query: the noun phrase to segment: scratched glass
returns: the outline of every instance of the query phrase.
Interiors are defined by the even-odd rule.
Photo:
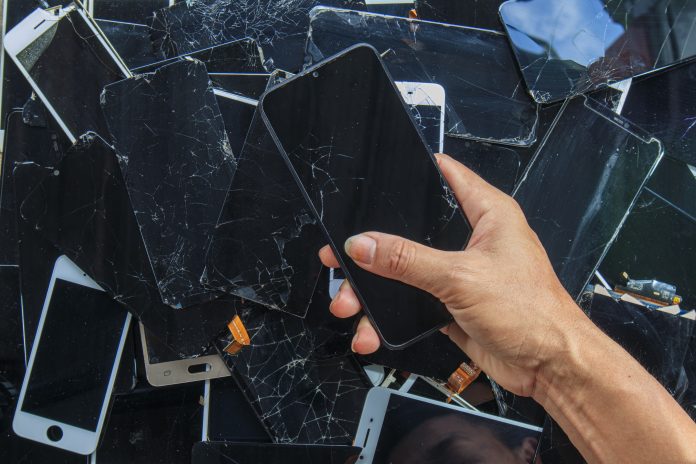
[[[544,103],[561,100],[612,83],[671,65],[696,55],[696,36],[693,31],[696,20],[696,0],[638,0],[630,2],[619,0],[512,0],[501,5],[500,13],[530,93],[537,102]]]

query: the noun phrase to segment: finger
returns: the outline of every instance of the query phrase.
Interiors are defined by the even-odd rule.
[[[403,282],[429,292],[437,296],[442,286],[447,279],[449,268],[446,264],[451,257],[450,253],[434,249],[397,236],[376,232],[367,232],[349,238],[345,244],[346,253],[362,268],[378,275]]]
[[[335,316],[339,318],[347,318],[356,315],[361,309],[360,303],[347,280],[344,280],[340,287],[338,292],[332,301],[329,307],[330,312]]]
[[[380,343],[379,337],[369,321],[364,315],[360,320],[357,326],[355,335],[354,335],[351,346],[352,351],[364,355],[373,353],[379,349]]]
[[[478,175],[462,164],[445,154],[437,154],[436,157],[441,171],[461,206],[472,227],[476,227],[481,217],[493,209],[497,205],[501,203],[507,196],[502,192],[488,183]]]
[[[319,256],[321,261],[324,266],[332,268],[339,268],[340,266],[330,246],[326,245],[319,250]]]

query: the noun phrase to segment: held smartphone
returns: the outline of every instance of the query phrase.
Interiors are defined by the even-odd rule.
[[[198,356],[200,357],[182,359],[170,348],[149,334],[141,322],[139,323],[140,337],[147,381],[153,386],[159,387],[211,379],[229,376],[230,374],[222,358],[218,354]]]
[[[19,397],[13,423],[14,433],[25,438],[87,456],[96,449],[128,332],[131,315],[70,260],[65,256],[60,256],[55,263]]]
[[[441,85],[433,83],[410,82],[396,81],[395,83],[400,92],[402,97],[409,108],[430,149],[435,153],[443,153],[444,149],[445,117],[445,90]]]
[[[465,248],[471,233],[471,227],[438,168],[437,163],[376,50],[368,45],[357,44],[270,89],[260,98],[258,111],[316,220],[324,234],[363,308],[387,349],[402,349],[430,335],[451,321],[451,316],[442,303],[431,294],[398,281],[377,276],[359,267],[346,253],[343,245],[350,236],[367,231],[377,231],[398,235],[431,247],[448,251],[458,251]]]
[[[366,464],[385,464],[395,462],[515,462],[533,463],[542,429],[538,427],[483,413],[467,410],[438,401],[379,387],[370,390],[366,398],[354,445],[364,448],[358,462]]]
[[[94,131],[106,138],[107,134],[105,123],[98,104],[103,86],[130,76],[130,72],[98,27],[82,8],[74,4],[63,8],[37,9],[7,33],[4,39],[4,48],[73,144],[85,132]]]

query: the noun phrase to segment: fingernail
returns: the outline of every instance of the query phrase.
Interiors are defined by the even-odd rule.
[[[351,351],[354,353],[356,353],[355,345],[356,345],[359,339],[359,330],[354,336],[351,343]]]
[[[344,246],[346,252],[351,258],[357,262],[365,264],[371,264],[373,261],[376,249],[376,241],[370,237],[365,235],[357,235],[347,239]]]

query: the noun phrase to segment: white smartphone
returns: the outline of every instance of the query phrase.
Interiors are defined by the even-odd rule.
[[[206,355],[193,358],[180,359],[173,350],[149,334],[141,322],[139,323],[141,343],[147,381],[153,386],[159,387],[192,382],[226,377],[231,375],[224,362],[218,354]]]
[[[14,415],[13,428],[16,434],[31,440],[80,454],[87,455],[95,451],[104,421],[132,316],[66,256],[60,256],[55,263]]]
[[[76,3],[63,8],[36,9],[6,34],[3,43],[6,51],[49,111],[72,142],[86,132],[94,131],[106,138],[106,127],[98,102],[104,86],[130,76],[130,72],[96,24]]]
[[[509,462],[532,463],[535,458],[542,428],[479,412],[464,409],[437,401],[380,387],[374,387],[368,392],[355,440],[355,446],[363,448],[359,462],[365,464],[385,464],[390,463],[411,464],[427,462]]]
[[[395,83],[400,92],[403,99],[410,109],[430,149],[435,153],[442,153],[444,149],[445,117],[445,90],[441,85],[433,83],[428,83],[397,81]]]

